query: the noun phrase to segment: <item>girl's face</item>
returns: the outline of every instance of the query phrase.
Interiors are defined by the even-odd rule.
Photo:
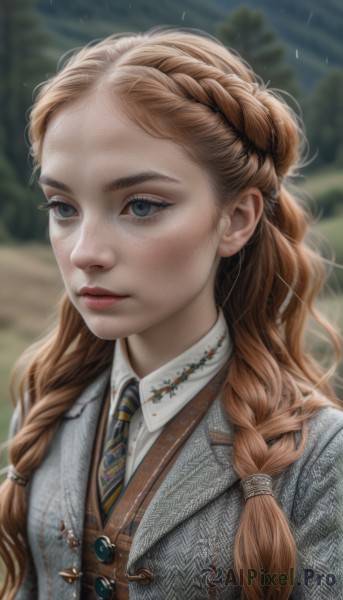
[[[113,96],[95,93],[57,111],[50,122],[44,139],[40,182],[50,208],[49,228],[52,246],[70,299],[94,335],[109,340],[122,337],[156,340],[160,335],[185,336],[188,330],[195,341],[214,324],[217,314],[214,299],[215,272],[219,263],[218,248],[220,236],[215,217],[215,199],[209,176],[201,166],[192,161],[182,147],[171,141],[154,137],[138,127],[116,109]]]

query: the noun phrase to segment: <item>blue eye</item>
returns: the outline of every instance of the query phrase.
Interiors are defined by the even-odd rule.
[[[172,205],[172,203],[164,201],[157,201],[142,197],[138,197],[136,198],[132,198],[128,203],[125,208],[125,212],[130,216],[132,221],[139,224],[148,223],[155,219],[159,218],[162,214],[164,209],[166,209]]]
[[[74,207],[68,204],[58,200],[51,200],[47,202],[44,202],[37,207],[40,209],[49,211],[52,210],[56,218],[62,220],[71,218],[76,215],[76,211]]]
[[[73,217],[75,213],[75,209],[71,206],[67,204],[61,202],[56,205],[55,205],[57,216],[63,218],[69,218]]]
[[[134,215],[138,217],[144,217],[149,216],[152,206],[156,206],[156,203],[153,204],[153,203],[146,200],[136,200],[131,203],[131,208]]]

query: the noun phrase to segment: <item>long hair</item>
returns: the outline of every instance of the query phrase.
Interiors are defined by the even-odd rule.
[[[314,301],[324,282],[324,271],[321,260],[304,242],[309,219],[305,211],[288,190],[287,179],[296,173],[303,147],[303,138],[297,118],[283,100],[268,89],[241,59],[214,40],[196,33],[169,30],[114,36],[80,50],[65,63],[60,72],[41,86],[30,115],[29,134],[33,156],[38,169],[45,135],[52,114],[94,90],[109,89],[113,94],[113,101],[133,121],[152,135],[176,141],[210,173],[215,186],[218,209],[247,187],[257,186],[263,195],[264,205],[262,217],[249,243],[234,257],[222,259],[217,274],[215,293],[217,305],[222,308],[232,337],[233,349],[223,393],[223,402],[227,416],[235,427],[233,465],[240,478],[259,471],[272,476],[280,473],[301,456],[306,442],[306,423],[314,412],[328,405],[340,406],[324,370],[305,350],[306,323],[310,315],[331,337],[338,361],[339,345],[335,332],[315,310]],[[22,417],[21,425],[10,446],[10,460],[21,475],[28,478],[43,460],[59,420],[87,384],[111,362],[114,343],[97,339],[87,328],[68,298],[63,298],[56,331],[34,353],[22,377],[19,389]],[[234,565],[236,570],[251,568],[287,573],[296,563],[296,547],[287,521],[274,497],[266,495],[250,498],[243,508],[234,548]],[[29,551],[26,532],[27,500],[25,489],[7,480],[0,489],[0,551],[6,568],[2,596],[10,600],[22,581]],[[243,597],[256,600],[260,597],[286,599],[292,594],[290,586],[263,590],[257,581],[251,586],[244,578]]]

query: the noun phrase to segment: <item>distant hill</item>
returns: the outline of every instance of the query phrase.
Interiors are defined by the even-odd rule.
[[[230,11],[239,7],[243,4],[255,10],[259,9],[265,12],[269,26],[275,30],[286,47],[287,59],[294,68],[297,74],[299,84],[305,93],[311,90],[321,77],[330,69],[334,67],[343,67],[343,6],[341,0],[247,0],[243,3],[239,0],[212,0],[214,4],[226,12],[229,5]]]
[[[64,51],[96,38],[100,38],[115,32],[144,30],[157,25],[168,25],[201,28],[216,36],[219,24],[227,18],[230,12],[244,4],[255,10],[261,10],[265,12],[268,25],[275,30],[281,40],[285,44],[287,61],[295,68],[299,85],[305,94],[311,91],[320,78],[332,67],[342,67],[343,47],[343,12],[341,0],[255,0],[247,0],[243,3],[239,0],[96,0],[35,0],[36,6],[45,27],[56,35],[56,58]]]

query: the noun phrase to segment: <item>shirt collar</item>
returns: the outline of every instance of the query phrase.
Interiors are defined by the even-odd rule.
[[[231,350],[231,344],[228,330],[224,315],[220,310],[217,321],[213,327],[201,340],[166,364],[142,378],[138,377],[132,368],[128,358],[125,339],[117,340],[111,375],[111,413],[113,414],[123,389],[133,378],[138,382],[143,416],[148,430],[154,432],[164,425],[174,416],[207,384],[228,360]]]

